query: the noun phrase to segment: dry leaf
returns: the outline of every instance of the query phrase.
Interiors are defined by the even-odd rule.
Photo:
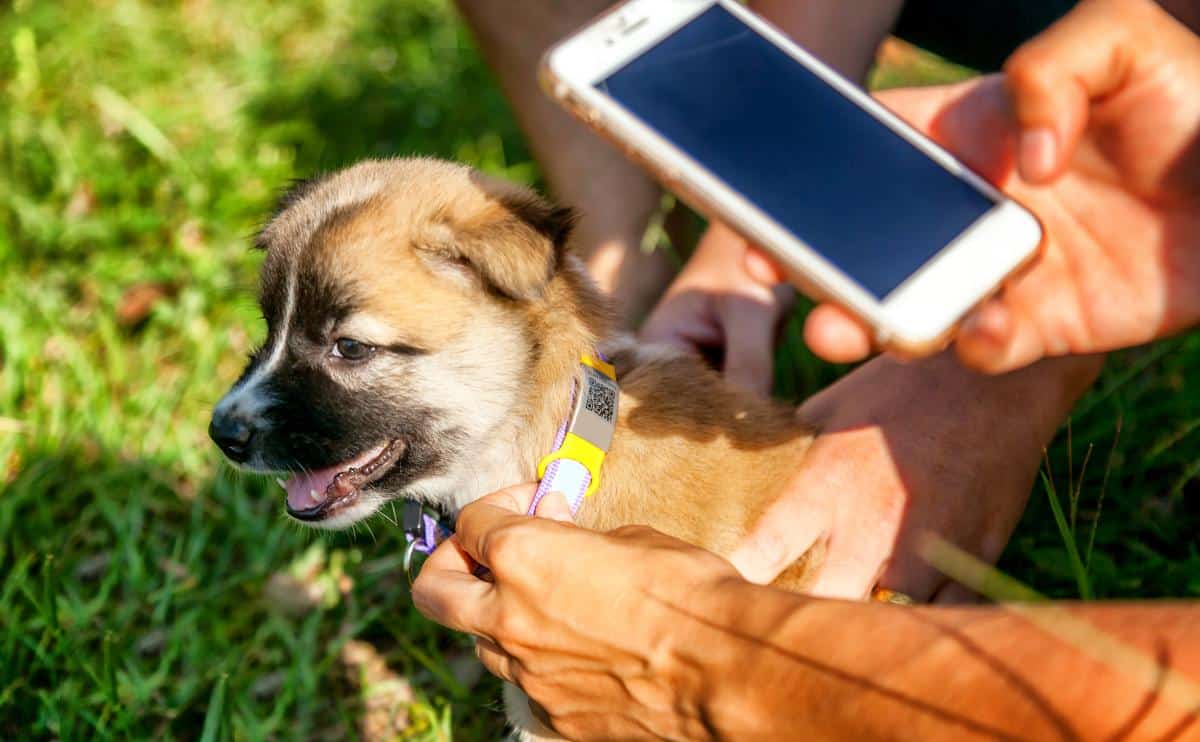
[[[97,201],[94,190],[90,182],[85,181],[79,185],[73,193],[65,210],[65,217],[70,220],[77,220],[90,214],[95,210]]]
[[[362,705],[362,713],[358,725],[361,739],[371,742],[381,742],[394,739],[409,726],[409,706],[415,699],[415,695],[407,679],[388,668],[385,660],[370,643],[352,639],[344,644],[340,656],[348,681],[358,690]]]
[[[116,317],[119,324],[126,328],[134,328],[145,322],[156,304],[174,293],[174,288],[168,284],[156,282],[147,282],[133,285],[126,289],[122,295],[116,307]]]

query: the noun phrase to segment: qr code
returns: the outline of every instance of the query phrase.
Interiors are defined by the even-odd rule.
[[[585,409],[597,415],[610,423],[614,422],[616,403],[616,389],[595,379],[588,379],[587,392],[585,402]]]

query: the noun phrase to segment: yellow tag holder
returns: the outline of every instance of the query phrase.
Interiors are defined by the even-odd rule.
[[[591,476],[584,497],[592,495],[599,487],[601,469],[615,429],[619,392],[614,365],[597,358],[582,355],[580,362],[583,367],[583,383],[576,396],[574,407],[562,444],[554,451],[542,458],[538,466],[538,478],[543,479],[549,464],[557,460],[572,460],[583,466]]]

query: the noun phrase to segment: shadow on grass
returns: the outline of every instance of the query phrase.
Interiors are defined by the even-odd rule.
[[[376,522],[374,531],[322,539],[287,522],[277,495],[255,478],[234,478],[227,470],[198,484],[163,462],[128,458],[93,446],[25,451],[0,499],[0,730],[0,737],[13,740],[29,734],[82,739],[99,735],[195,737],[209,723],[250,738],[358,734],[368,694],[342,648],[352,638],[370,643],[401,681],[412,686],[415,704],[407,710],[412,724],[432,728],[448,705],[455,708],[454,728],[496,736],[501,723],[485,699],[498,698],[498,689],[489,686],[474,696],[445,680],[445,658],[462,653],[465,642],[403,608],[408,589],[399,566],[399,538]],[[225,678],[224,704],[214,704],[214,688]],[[207,718],[220,705],[220,719]]]

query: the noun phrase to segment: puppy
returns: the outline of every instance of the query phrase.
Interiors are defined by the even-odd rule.
[[[256,240],[264,253],[260,301],[268,326],[267,340],[214,411],[209,434],[229,459],[250,471],[283,474],[288,514],[318,528],[345,528],[399,497],[422,501],[451,514],[486,493],[536,479],[538,461],[552,450],[581,376],[580,358],[605,354],[615,366],[620,389],[616,427],[598,487],[577,512],[577,523],[596,530],[641,523],[726,556],[782,491],[813,439],[789,408],[736,391],[696,358],[662,348],[641,347],[614,332],[611,308],[567,246],[574,215],[517,186],[495,180],[463,166],[429,159],[371,160],[293,188]],[[509,692],[509,717],[526,736],[554,736],[528,715],[528,705]],[[810,554],[787,570],[774,584],[801,590],[814,559]]]

